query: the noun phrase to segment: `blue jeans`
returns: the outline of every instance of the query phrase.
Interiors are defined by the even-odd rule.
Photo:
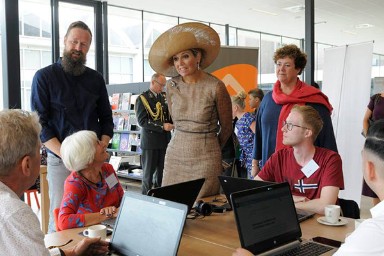
[[[65,167],[61,159],[57,157],[52,153],[48,153],[47,162],[47,178],[49,190],[50,207],[49,212],[49,216],[48,233],[56,232],[53,210],[60,207],[64,191],[64,182],[71,172],[67,169]]]

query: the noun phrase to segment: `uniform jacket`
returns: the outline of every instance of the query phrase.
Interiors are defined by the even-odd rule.
[[[135,110],[138,122],[141,128],[141,149],[164,149],[166,148],[171,137],[171,132],[163,130],[163,123],[172,123],[169,113],[168,108],[165,92],[163,92],[156,97],[152,91],[148,90],[140,94],[144,96],[148,103],[154,113],[156,113],[156,103],[160,101],[163,113],[164,121],[159,120],[154,120],[145,107],[140,97],[138,97],[135,106]]]

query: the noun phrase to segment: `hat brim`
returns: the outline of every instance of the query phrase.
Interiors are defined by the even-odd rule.
[[[172,58],[173,56],[183,51],[195,48],[203,49],[203,58],[200,65],[200,68],[204,69],[210,65],[216,58],[220,50],[220,40],[219,36],[215,30],[205,24],[194,22],[190,22],[181,24],[180,24],[168,30],[159,36],[152,46],[149,52],[149,63],[153,70],[168,77],[178,76],[178,73],[173,65]]]

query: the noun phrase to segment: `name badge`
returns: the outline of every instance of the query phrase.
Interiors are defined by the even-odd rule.
[[[301,170],[307,178],[308,178],[319,169],[319,167],[317,163],[312,159],[312,160],[307,163]]]
[[[110,189],[114,187],[118,182],[118,181],[115,175],[114,174],[110,174],[112,175],[109,175],[106,179],[107,184],[109,188]]]

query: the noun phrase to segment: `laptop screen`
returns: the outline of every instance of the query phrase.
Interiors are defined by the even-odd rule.
[[[168,256],[177,254],[178,249],[187,213],[187,206],[182,204],[134,193],[126,192],[117,218],[115,227],[111,241],[111,249],[118,255],[160,255]]]
[[[148,191],[148,195],[151,196],[168,200],[188,205],[188,210],[189,212],[192,208],[205,181],[205,178],[201,178],[199,179],[193,180],[165,186],[154,188]]]
[[[218,176],[219,180],[227,199],[227,200],[232,208],[230,197],[232,193],[248,189],[256,188],[273,184],[275,184],[275,182],[263,181],[246,179],[242,178],[238,178],[225,176]]]
[[[260,253],[278,247],[282,245],[296,240],[301,237],[301,230],[296,215],[296,211],[288,183],[283,183],[232,193],[231,197],[242,247],[247,249],[255,253]]]

